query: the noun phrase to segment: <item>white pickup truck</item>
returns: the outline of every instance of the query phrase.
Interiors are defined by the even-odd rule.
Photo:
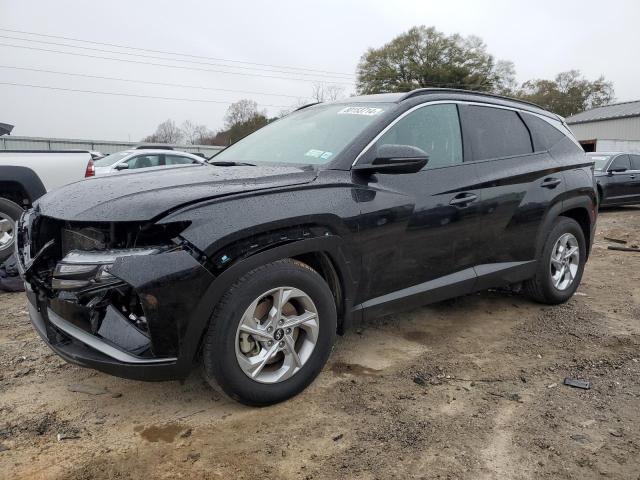
[[[12,253],[15,234],[15,224],[24,209],[29,207],[41,196],[47,192],[58,188],[64,185],[95,175],[95,170],[91,155],[88,151],[43,151],[21,150],[0,150],[0,263]]]

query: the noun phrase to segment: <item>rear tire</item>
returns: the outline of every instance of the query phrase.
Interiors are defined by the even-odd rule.
[[[557,304],[564,303],[572,297],[580,284],[586,260],[586,243],[583,231],[579,224],[571,218],[559,216],[553,225],[548,235],[540,257],[537,263],[537,270],[535,276],[524,283],[524,290],[531,298],[541,303],[550,304]],[[568,256],[572,252],[576,252]]]
[[[316,378],[328,360],[335,338],[337,327],[336,307],[331,290],[321,276],[307,265],[292,259],[284,259],[257,268],[242,276],[224,295],[216,307],[204,341],[202,361],[206,380],[215,388],[216,384],[230,397],[244,404],[256,406],[270,405],[287,399],[301,392]]]
[[[21,215],[24,211],[19,205],[5,198],[0,198],[0,262],[2,262],[13,254],[16,231],[16,225]]]

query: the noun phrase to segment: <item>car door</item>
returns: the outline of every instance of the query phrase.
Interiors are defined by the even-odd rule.
[[[607,170],[608,178],[605,196],[603,203],[624,203],[630,200],[634,193],[633,183],[636,176],[632,173],[629,155],[622,154],[615,157],[611,162]]]
[[[424,150],[429,156],[429,163],[420,172],[409,174],[381,174],[360,178],[354,172],[354,181],[367,187],[361,194],[361,217],[359,226],[362,249],[363,276],[360,288],[365,313],[379,314],[391,311],[470,292],[476,277],[472,267],[473,249],[468,240],[471,232],[477,229],[479,192],[473,189],[477,182],[474,165],[464,162],[462,139],[457,106],[452,103],[420,106],[401,117],[378,139],[358,161],[368,163],[374,160],[378,147],[385,145],[410,145]]]
[[[631,172],[631,179],[630,192],[634,201],[640,201],[640,154],[630,154]]]
[[[518,279],[531,269],[535,258],[537,234],[549,205],[563,190],[563,176],[558,170],[558,164],[548,152],[548,144],[564,138],[562,134],[539,117],[512,109],[486,105],[463,105],[460,109],[465,141],[469,144],[481,187],[480,215],[482,228],[472,233],[478,282],[478,289]],[[536,140],[539,146],[535,149],[531,131],[537,131]]]

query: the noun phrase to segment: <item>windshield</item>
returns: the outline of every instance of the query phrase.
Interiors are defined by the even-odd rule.
[[[118,152],[107,156],[98,160],[94,161],[94,166],[99,167],[107,167],[112,165],[129,155],[132,152],[126,151],[122,152]]]
[[[606,166],[608,162],[611,157],[610,155],[588,155],[588,156],[591,160],[595,162],[595,170],[603,171]]]
[[[257,163],[280,163],[304,165],[319,165],[328,163],[336,157],[352,140],[385,111],[391,108],[395,104],[370,104],[332,104],[312,106],[296,112],[266,126],[232,145],[213,157],[212,161],[223,161]]]

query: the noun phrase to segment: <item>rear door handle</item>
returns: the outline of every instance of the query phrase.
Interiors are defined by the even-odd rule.
[[[548,188],[552,189],[559,185],[561,183],[561,179],[553,177],[548,178],[544,179],[541,185],[544,188]]]
[[[463,207],[474,201],[478,199],[477,195],[470,193],[460,193],[451,199],[450,204],[456,206]]]
[[[634,179],[637,177],[634,175],[630,175],[630,179]]]

